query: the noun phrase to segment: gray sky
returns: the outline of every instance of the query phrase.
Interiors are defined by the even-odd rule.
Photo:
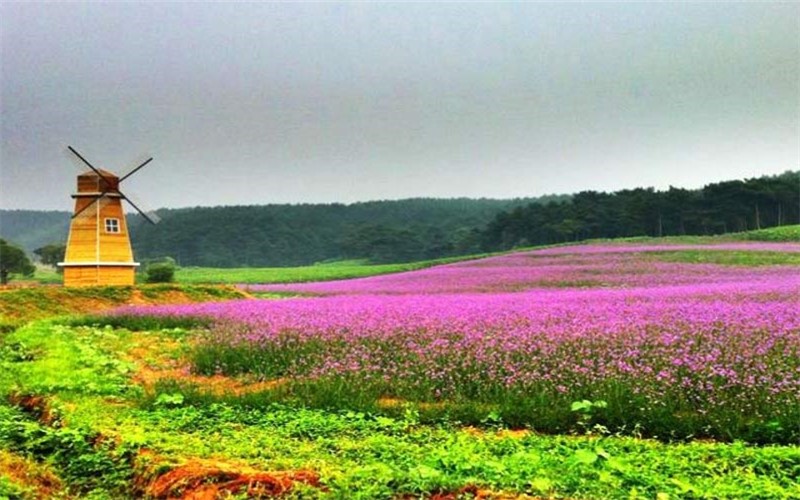
[[[699,187],[708,182],[800,169],[800,4],[490,3],[206,4],[190,3],[2,4],[0,208],[71,209],[75,170],[60,151],[70,143],[97,165],[118,172],[145,151],[156,160],[125,184],[151,207],[343,201],[429,196],[512,197],[641,186]]]

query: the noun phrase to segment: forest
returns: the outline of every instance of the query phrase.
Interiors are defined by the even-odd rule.
[[[707,184],[701,189],[693,190],[671,187],[660,192],[652,188],[627,189],[610,193],[593,191],[583,191],[573,195],[568,200],[554,201],[542,204],[533,203],[501,212],[481,231],[480,246],[483,251],[502,250],[533,245],[551,244],[595,238],[610,238],[639,236],[708,235],[745,231],[783,225],[800,223],[800,171],[788,171],[779,175]]]
[[[403,262],[587,239],[638,236],[709,235],[800,223],[800,171],[788,171],[780,175],[713,183],[694,190],[671,187],[666,190],[639,188],[611,192],[583,191],[576,194],[505,200],[481,199],[414,199],[343,204],[314,204],[200,207],[158,210],[163,222],[154,226],[131,214],[128,220],[137,261],[172,257],[182,266],[233,267],[271,267],[296,266],[343,259],[365,259],[375,263]],[[64,243],[70,218],[68,212],[14,211],[0,211],[0,236],[25,248],[29,253],[50,243]]]
[[[500,212],[536,202],[561,201],[567,197],[546,197],[539,199],[496,200],[484,199],[414,199],[343,204],[320,204],[208,207],[158,211],[163,221],[157,226],[137,222],[132,225],[131,234],[135,252],[140,259],[170,256],[183,266],[233,267],[272,267],[305,265],[332,260],[351,259],[366,259],[375,263],[404,262],[473,252],[479,248],[480,228],[484,227]]]

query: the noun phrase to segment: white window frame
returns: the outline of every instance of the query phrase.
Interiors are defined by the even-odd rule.
[[[104,228],[106,233],[115,234],[119,234],[121,231],[119,218],[104,218]]]

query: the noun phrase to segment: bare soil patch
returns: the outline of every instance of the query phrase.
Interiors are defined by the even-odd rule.
[[[481,488],[475,485],[468,485],[454,491],[436,492],[424,498],[431,500],[458,500],[462,499],[481,500],[545,500],[541,497],[536,497],[522,494],[499,492]],[[416,496],[406,495],[397,498],[404,500],[410,500],[420,498]]]
[[[44,425],[50,426],[59,418],[52,410],[46,397],[38,395],[28,394],[13,393],[8,396],[9,402],[31,416]]]
[[[320,478],[315,472],[306,470],[290,471],[263,471],[244,465],[205,459],[192,459],[159,475],[147,484],[143,491],[146,496],[157,499],[210,500],[237,494],[243,494],[250,498],[266,498],[279,497],[287,494],[299,483],[318,488],[324,488],[320,483]]]

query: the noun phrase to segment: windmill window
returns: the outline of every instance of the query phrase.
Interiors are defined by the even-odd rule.
[[[115,218],[106,218],[104,222],[105,222],[105,231],[108,233],[119,233],[120,231],[119,223],[119,219]]]

